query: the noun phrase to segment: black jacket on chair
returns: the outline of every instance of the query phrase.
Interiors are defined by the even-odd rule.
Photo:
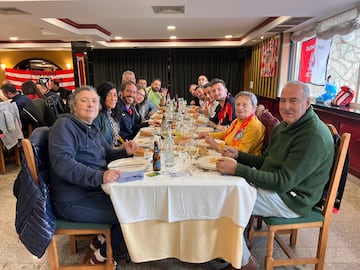
[[[31,253],[39,258],[43,256],[53,236],[55,230],[56,220],[51,208],[50,196],[48,188],[41,175],[43,174],[39,173],[39,186],[34,180],[31,175],[24,158],[22,160],[22,167],[15,181],[13,189],[13,195],[17,198],[16,209],[15,227],[21,241],[24,245]]]

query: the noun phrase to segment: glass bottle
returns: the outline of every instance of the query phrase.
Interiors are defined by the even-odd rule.
[[[174,156],[174,146],[173,139],[172,139],[170,126],[168,126],[167,135],[165,138],[163,146],[164,153],[165,165],[167,168],[172,167],[175,165]]]
[[[161,169],[160,151],[158,144],[158,142],[156,141],[154,141],[154,145],[153,162],[153,171],[160,171]]]

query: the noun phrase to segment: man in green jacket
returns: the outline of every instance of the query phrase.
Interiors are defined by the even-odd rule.
[[[297,81],[291,81],[286,84],[281,93],[279,108],[282,121],[272,132],[269,144],[262,156],[256,156],[224,148],[222,155],[237,159],[232,162],[227,159],[218,159],[217,166],[221,173],[240,176],[257,188],[257,197],[252,214],[263,216],[272,216],[288,218],[294,218],[308,215],[313,207],[318,203],[323,193],[324,188],[329,179],[334,156],[334,144],[332,136],[327,126],[321,121],[312,108],[310,98],[310,91],[307,85]],[[244,241],[243,251],[242,270],[256,269],[256,261],[251,255]],[[226,269],[234,269],[230,264]]]

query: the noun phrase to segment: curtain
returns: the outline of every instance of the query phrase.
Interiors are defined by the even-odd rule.
[[[152,78],[161,78],[163,87],[168,87],[170,93],[172,97],[176,94],[180,97],[189,98],[188,88],[191,83],[197,83],[197,79],[199,75],[203,74],[207,76],[209,81],[213,78],[221,78],[226,82],[228,90],[234,95],[238,92],[243,89],[244,59],[248,56],[249,48],[207,48],[169,49],[100,49],[94,50],[88,55],[89,61],[93,68],[94,85],[96,86],[104,81],[111,81],[118,85],[120,84],[122,71],[131,70],[135,72],[137,78],[144,77],[150,85]]]
[[[144,77],[150,85],[152,78],[161,78],[163,86],[167,86],[169,82],[168,77],[168,53],[167,49],[103,49],[105,50],[99,49],[97,50],[93,50],[89,57],[89,61],[93,67],[94,85],[96,86],[105,81],[112,81],[117,85],[121,85],[121,75],[126,70],[131,70],[136,74],[136,78]]]
[[[193,83],[197,84],[197,79],[199,75],[203,74],[207,76],[210,82],[214,78],[219,78],[224,80],[227,85],[228,90],[234,95],[242,89],[243,85],[243,78],[244,60],[248,52],[248,48],[190,48],[186,49],[171,49],[170,54],[170,73],[172,92],[187,99],[191,96],[188,91],[189,85]]]

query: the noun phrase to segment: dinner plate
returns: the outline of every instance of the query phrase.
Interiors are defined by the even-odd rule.
[[[134,157],[132,158],[126,158],[118,159],[113,161],[108,164],[108,168],[114,168],[119,169],[124,172],[131,172],[142,171],[146,170],[149,165],[150,165],[149,161],[143,158],[139,157]]]
[[[214,129],[211,127],[198,127],[195,131],[199,133],[200,132],[214,132]]]
[[[208,155],[210,156],[206,156],[200,157],[200,158],[196,160],[196,165],[201,168],[211,170],[217,170],[216,166],[216,162],[219,157],[220,156]]]
[[[151,137],[140,137],[133,140],[138,144],[139,147],[145,148],[149,148],[153,146],[153,138]]]
[[[205,147],[209,148],[211,146],[204,140],[206,139],[200,139],[196,141],[197,146],[201,147]],[[224,141],[223,140],[215,139],[214,139],[216,143],[224,144]]]

